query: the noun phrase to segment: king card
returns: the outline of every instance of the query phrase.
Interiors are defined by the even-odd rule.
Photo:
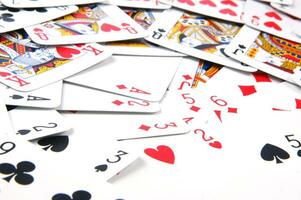
[[[20,30],[20,31],[11,32],[0,36],[0,53],[1,57],[0,62],[1,69],[0,70],[0,82],[18,91],[29,91],[34,90],[55,82],[79,72],[103,60],[112,54],[99,44],[86,44],[63,46],[41,46],[31,42],[30,38],[24,31]],[[76,60],[76,65],[73,64]]]

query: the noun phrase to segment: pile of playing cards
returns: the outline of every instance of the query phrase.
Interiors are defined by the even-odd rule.
[[[0,200],[179,200],[253,200],[257,199],[276,200],[301,200],[301,193],[297,181],[301,176],[301,127],[299,123],[301,108],[301,0],[67,0],[1,0],[0,11],[0,159]]]

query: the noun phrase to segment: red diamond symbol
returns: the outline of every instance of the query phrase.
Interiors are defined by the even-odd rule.
[[[118,106],[122,105],[124,103],[122,101],[116,100],[112,102],[114,104]]]
[[[187,80],[189,80],[193,78],[189,75],[183,75],[183,77]]]
[[[237,113],[237,108],[228,107],[228,113]]]
[[[255,86],[254,85],[246,86],[240,86],[239,84],[239,87],[243,95],[243,96],[247,96],[257,92]]]
[[[197,112],[201,109],[199,107],[195,106],[191,106],[190,109],[195,112]]]
[[[256,81],[257,82],[272,82],[268,74],[260,71],[256,72],[253,72],[252,74]]]
[[[117,88],[122,89],[127,89],[127,87],[125,85],[121,84],[122,85],[117,85],[116,84]]]
[[[145,131],[148,131],[151,127],[143,124],[138,128]]]

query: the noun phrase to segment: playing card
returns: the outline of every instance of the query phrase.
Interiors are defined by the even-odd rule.
[[[1,133],[0,131],[1,136],[4,135],[8,135],[13,133],[13,131],[10,119],[9,118],[9,117],[6,107],[4,103],[3,97],[1,95],[0,102],[0,119],[2,123]]]
[[[74,5],[89,4],[98,2],[102,2],[104,0],[77,0],[65,1],[53,0],[55,1],[39,0],[34,0],[36,1],[28,0],[23,1],[21,0],[5,0],[1,1],[5,6],[13,8],[41,8],[46,7],[63,6]]]
[[[81,44],[65,46],[40,46],[31,42],[29,37],[24,31],[20,30],[21,31],[11,32],[9,34],[1,35],[0,51],[3,58],[1,59],[0,82],[18,91],[31,91],[55,82],[79,72],[105,59],[111,55],[111,53],[98,44]],[[76,67],[73,66],[76,62]]]
[[[77,84],[111,92],[135,98],[137,98],[149,101],[160,101],[164,95],[169,84],[173,77],[182,58],[180,57],[159,57],[151,56],[153,57],[135,56],[115,56],[98,65],[84,72],[68,78],[65,81]],[[112,79],[112,75],[114,75],[114,79]],[[127,76],[123,75],[127,74]]]
[[[111,5],[112,4],[122,7],[140,8],[158,9],[166,9],[170,8],[170,5],[167,5],[157,0],[110,0],[108,1]]]
[[[113,54],[130,55],[135,55],[158,56],[185,56],[185,55],[162,47],[153,45],[145,40],[146,39],[141,38],[141,39],[126,41],[120,41],[104,43],[104,45],[110,49],[113,53]],[[145,29],[147,30],[156,19],[159,19],[161,11],[157,10],[136,8],[137,9],[131,8],[124,8],[123,11],[127,14],[133,19],[141,26]]]
[[[71,14],[55,20],[25,28],[31,39],[37,43],[45,45],[71,44],[112,41],[121,40],[125,40],[141,38],[147,35],[146,31],[119,8],[113,5],[96,4],[82,5],[77,12]]]
[[[300,53],[300,44],[271,35],[266,33],[260,32],[249,27],[245,26],[236,37],[225,50],[228,55],[234,58],[267,73],[295,84],[300,85],[301,83],[300,74],[301,76],[300,67],[300,61],[299,57]]]
[[[300,25],[300,21],[294,19],[285,14],[280,12],[268,5],[254,0],[247,0],[245,7],[245,11],[244,18],[245,24],[259,30],[279,37],[301,43],[301,39],[300,34],[301,36],[299,25]]]
[[[111,186],[107,184],[94,181],[82,175],[85,173],[78,174],[74,176],[75,171],[69,169],[66,171],[57,166],[62,164],[46,153],[41,151],[31,144],[13,137],[1,137],[0,142],[1,161],[0,166],[0,180],[1,190],[0,195],[1,199],[5,199],[10,200],[22,198],[31,199],[39,198],[40,199],[59,199],[74,198],[88,199],[92,198],[109,199],[114,199],[122,196],[116,194],[120,192],[113,191]],[[99,193],[99,188],[105,189]],[[48,175],[51,171],[51,176]]]
[[[2,5],[0,5],[0,33],[4,33],[10,31],[16,30],[22,28],[32,25],[40,23],[54,19],[65,15],[76,11],[79,8],[76,6],[65,6],[61,7],[45,8],[36,8],[18,9],[6,7]]]
[[[26,140],[31,140],[63,132],[70,130],[71,128],[70,124],[64,120],[63,116],[54,110],[43,110],[24,108],[19,108],[19,107],[9,111],[9,116],[11,120],[14,131],[13,134],[17,136]]]
[[[294,1],[293,4],[289,5],[287,5],[276,3],[271,3],[271,6],[276,9],[281,11],[287,14],[297,18],[300,19],[301,19],[301,15],[299,11],[300,11],[301,7],[301,2],[299,1]]]
[[[173,9],[163,11],[162,15],[149,29],[150,35],[146,39],[151,42],[189,55],[195,57],[227,66],[245,71],[257,71],[253,68],[242,64],[227,57],[224,53],[225,48],[239,31],[240,30],[240,26],[231,22],[223,21],[199,15],[191,14],[181,11]]]
[[[93,111],[116,112],[133,112],[152,113],[160,111],[160,107],[159,102],[151,102],[144,100],[136,99],[110,93],[102,91],[65,82],[63,85],[63,90],[62,101],[60,106],[55,109],[60,110],[85,111]]]
[[[243,23],[243,10],[245,2],[246,1],[240,0],[203,0],[199,1],[195,0],[160,0],[163,2],[171,5],[178,8],[188,11],[221,19],[228,21],[239,23]]]
[[[18,106],[30,107],[47,108],[53,108],[57,107],[61,104],[62,88],[62,81],[58,81],[58,82],[51,84],[39,89],[29,92],[20,92],[8,87],[4,85],[0,85],[0,92],[6,95],[4,97],[5,102],[7,105]]]

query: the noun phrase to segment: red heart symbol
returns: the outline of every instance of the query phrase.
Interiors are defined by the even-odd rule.
[[[238,5],[236,3],[231,0],[225,0],[221,1],[222,4],[227,5],[234,6],[232,7],[237,7]]]
[[[232,10],[228,8],[226,9],[221,9],[219,12],[223,14],[228,14],[232,16],[237,16],[237,14]]]
[[[215,148],[220,149],[222,148],[222,144],[218,141],[213,141],[215,142],[210,142],[209,144],[210,146]]]
[[[205,5],[208,5],[212,7],[216,7],[216,4],[210,0],[202,0],[198,3]]]
[[[116,31],[120,31],[121,29],[119,27],[109,24],[105,23],[101,25],[101,30],[105,32]]]
[[[193,1],[189,0],[178,0],[178,2],[183,3],[185,3],[191,6],[194,6],[195,5]]]
[[[276,30],[281,31],[282,30],[280,26],[274,22],[270,21],[269,22],[265,22],[264,25],[270,28],[274,28]]]
[[[270,11],[272,12],[266,12],[265,15],[269,17],[274,18],[280,21],[282,20],[281,16],[279,16],[276,12]]]
[[[157,160],[171,164],[174,164],[175,158],[173,150],[169,147],[164,145],[160,145],[156,148],[158,149],[148,148],[146,150],[145,148],[144,153],[153,158]]]
[[[4,77],[12,75],[10,74],[12,73],[5,72],[0,72],[0,76]]]
[[[60,46],[58,47],[56,47],[56,52],[57,50],[58,54],[64,58],[72,58],[73,55],[80,54],[81,51],[76,49],[66,47]]]

